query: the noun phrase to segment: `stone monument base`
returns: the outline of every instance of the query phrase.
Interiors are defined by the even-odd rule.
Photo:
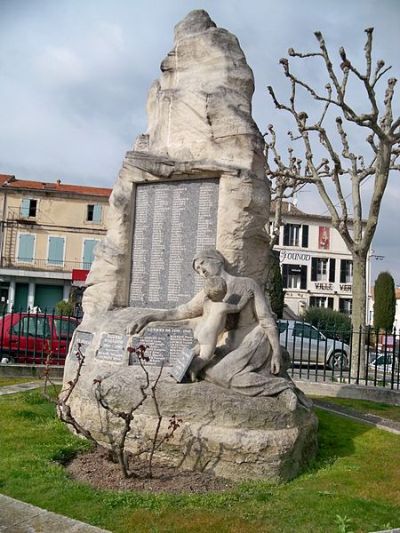
[[[215,475],[238,481],[254,479],[282,482],[292,479],[314,458],[317,448],[316,436],[318,422],[314,413],[299,404],[294,411],[287,410],[282,397],[247,397],[204,381],[196,383],[176,383],[165,368],[156,390],[160,411],[163,417],[159,437],[163,437],[168,430],[169,420],[173,415],[183,420],[172,438],[165,441],[155,453],[155,457],[162,463],[189,470],[212,471]],[[72,413],[81,424],[105,447],[110,447],[110,442],[117,437],[122,426],[121,422],[100,407],[96,399],[94,380],[101,376],[103,393],[107,401],[116,410],[126,411],[141,398],[140,387],[145,383],[143,370],[136,366],[123,367],[111,372],[89,366],[83,368],[81,377],[70,401]],[[150,448],[158,420],[153,401],[149,397],[136,413],[126,443],[126,449],[134,453],[145,452]],[[71,360],[66,371],[65,382],[72,377]],[[151,378],[155,378],[160,369],[148,368]]]

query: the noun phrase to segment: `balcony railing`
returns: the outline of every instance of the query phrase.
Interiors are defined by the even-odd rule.
[[[46,259],[18,259],[14,259],[3,257],[0,261],[1,268],[8,268],[26,270],[41,270],[55,272],[70,272],[74,269],[90,270],[91,262],[63,261],[52,261],[50,262]]]

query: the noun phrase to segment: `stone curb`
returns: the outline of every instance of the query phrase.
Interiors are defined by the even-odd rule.
[[[400,423],[374,415],[367,413],[361,413],[358,411],[348,408],[336,405],[323,400],[315,399],[314,397],[313,401],[315,406],[322,409],[359,422],[363,422],[383,430],[400,435]]]
[[[0,494],[0,533],[53,533],[57,531],[64,533],[111,533],[109,530],[105,530],[40,508],[14,499]]]

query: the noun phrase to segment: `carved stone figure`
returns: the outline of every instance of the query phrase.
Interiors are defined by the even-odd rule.
[[[283,360],[276,323],[269,303],[259,285],[250,278],[230,275],[225,269],[224,257],[217,250],[209,249],[198,254],[193,261],[193,267],[198,274],[206,279],[212,276],[220,276],[226,281],[227,290],[224,301],[229,304],[237,304],[251,291],[254,297],[247,302],[239,313],[227,321],[225,335],[218,345],[215,356],[203,371],[204,379],[225,388],[228,388],[249,396],[272,396],[282,393],[290,410],[296,408],[299,393],[303,404],[308,407],[309,403],[300,392],[295,390],[295,386],[287,374],[287,362]],[[155,321],[176,321],[201,317],[204,311],[204,305],[207,297],[203,289],[191,301],[174,309],[148,312],[134,321],[128,328],[128,333],[138,333],[148,324]]]

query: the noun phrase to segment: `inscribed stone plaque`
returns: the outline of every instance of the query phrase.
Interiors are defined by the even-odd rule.
[[[87,348],[90,344],[93,338],[93,333],[82,331],[76,330],[73,338],[72,347],[70,348],[70,352],[71,356],[76,356],[79,351],[84,357]]]
[[[149,357],[149,361],[144,363],[145,365],[156,366],[160,366],[163,364],[166,366],[174,366],[181,356],[182,351],[186,348],[190,348],[193,344],[193,334],[191,329],[186,329],[166,327],[156,327],[152,328],[146,328],[144,335],[132,337],[132,346],[134,347],[144,343],[148,347],[145,353],[146,357]],[[136,355],[133,352],[130,356],[130,364],[138,364]]]
[[[124,335],[120,335],[108,333],[102,333],[100,340],[100,345],[96,353],[96,358],[110,362],[121,363],[125,360],[128,361],[128,354],[127,350],[129,337]]]
[[[216,246],[219,179],[206,179],[202,180],[189,180],[166,183],[138,184],[136,190],[136,197],[132,260],[132,267],[129,305],[135,307],[172,308],[191,299],[202,287],[201,279],[192,270],[193,255],[206,248]]]
[[[181,353],[174,366],[170,369],[169,373],[178,383],[182,381],[194,357],[193,350],[186,348],[184,348]]]

